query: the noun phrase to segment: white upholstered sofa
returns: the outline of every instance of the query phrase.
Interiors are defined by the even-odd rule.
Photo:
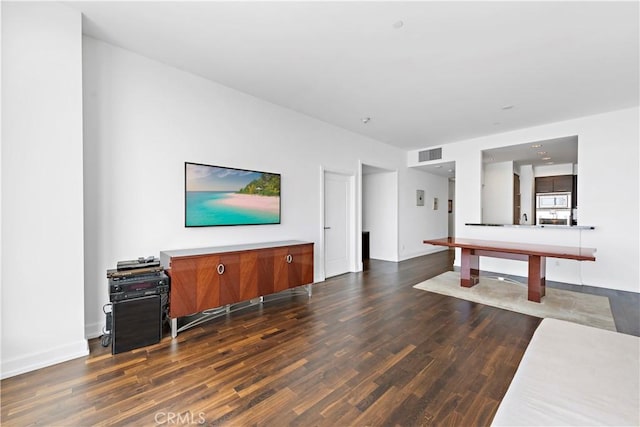
[[[640,338],[554,319],[544,319],[536,330],[504,398],[492,422],[492,426],[584,426],[589,425],[608,426],[640,426]]]

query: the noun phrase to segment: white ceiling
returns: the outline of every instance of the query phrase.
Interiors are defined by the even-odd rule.
[[[83,13],[86,34],[335,125],[405,149],[414,149],[639,105],[639,2],[393,2],[180,2],[116,2],[64,2]],[[363,117],[371,117],[367,125],[362,122]]]
[[[509,161],[513,161],[517,166],[525,164],[536,166],[541,166],[555,164],[576,164],[578,161],[578,136],[570,136],[550,140],[538,141],[532,141],[528,143],[499,148],[488,150],[484,150],[482,154],[484,163],[493,163]]]

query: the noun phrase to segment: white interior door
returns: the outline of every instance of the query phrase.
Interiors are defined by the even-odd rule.
[[[350,214],[352,194],[352,176],[324,171],[324,232],[325,264],[325,277],[331,277],[348,272],[351,264],[351,245]]]

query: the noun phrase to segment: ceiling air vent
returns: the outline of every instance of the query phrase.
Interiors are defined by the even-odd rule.
[[[424,150],[419,152],[419,162],[429,161],[434,160],[441,160],[442,158],[442,148],[434,148],[436,149]]]

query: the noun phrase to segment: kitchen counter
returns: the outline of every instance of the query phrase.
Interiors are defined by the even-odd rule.
[[[504,224],[482,223],[465,223],[465,225],[470,226],[500,227],[526,228],[538,228],[561,229],[567,229],[590,230],[595,229],[595,226],[591,226],[557,225],[540,225],[518,224]]]

